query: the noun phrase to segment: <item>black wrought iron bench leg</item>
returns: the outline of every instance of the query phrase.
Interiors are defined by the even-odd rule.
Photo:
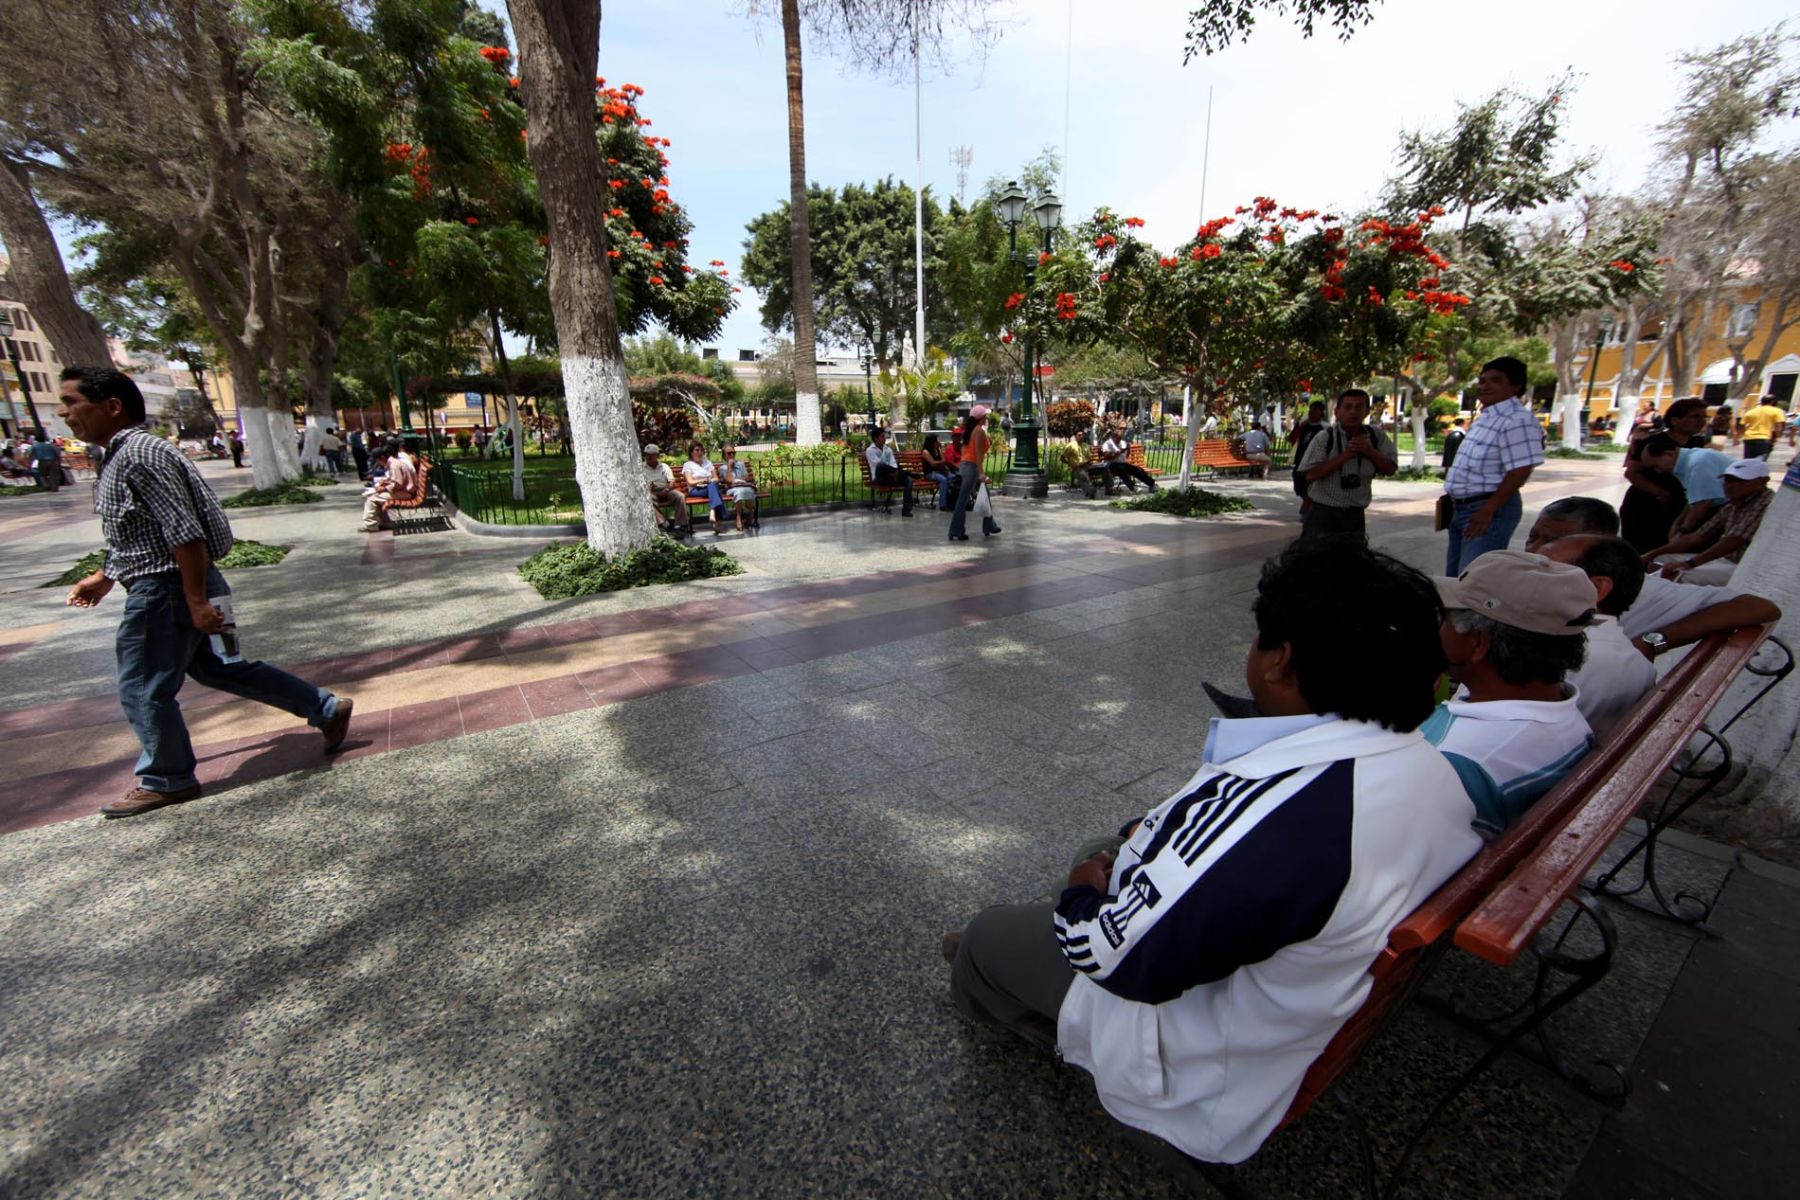
[[[1456,996],[1419,995],[1418,1002],[1491,1043],[1490,1049],[1460,1079],[1427,1119],[1428,1127],[1459,1093],[1506,1050],[1516,1050],[1521,1056],[1551,1070],[1577,1091],[1608,1106],[1621,1107],[1630,1091],[1630,1077],[1620,1065],[1603,1061],[1595,1064],[1608,1078],[1597,1084],[1591,1069],[1571,1062],[1556,1048],[1546,1023],[1548,1018],[1599,982],[1610,970],[1618,937],[1609,913],[1599,899],[1583,891],[1570,898],[1577,908],[1549,947],[1536,950],[1537,973],[1530,995],[1517,1006],[1497,1014],[1479,1017],[1459,1010]],[[1584,917],[1591,919],[1603,943],[1596,953],[1584,957],[1565,950],[1569,935]],[[1401,1160],[1403,1165],[1427,1130],[1423,1126]],[[1567,976],[1570,982],[1552,994],[1550,984],[1558,976]]]

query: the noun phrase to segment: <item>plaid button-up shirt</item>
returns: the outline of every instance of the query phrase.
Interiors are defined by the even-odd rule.
[[[1543,430],[1529,408],[1515,397],[1485,407],[1472,423],[1446,476],[1445,490],[1458,499],[1481,497],[1496,492],[1506,474],[1520,467],[1541,465],[1545,461]]]
[[[108,578],[127,585],[139,579],[178,571],[174,547],[198,540],[205,541],[210,558],[216,561],[230,552],[234,539],[227,518],[195,466],[174,446],[138,425],[119,432],[107,444],[95,488],[95,510],[100,517],[107,549],[104,573]]]
[[[1709,537],[1709,546],[1726,536],[1742,537],[1747,542],[1754,538],[1773,499],[1774,492],[1766,487],[1740,502],[1729,502],[1714,513],[1696,532],[1700,535]],[[1743,553],[1742,549],[1720,557],[1731,562],[1740,562]]]

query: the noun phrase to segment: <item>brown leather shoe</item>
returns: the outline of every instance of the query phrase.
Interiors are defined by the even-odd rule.
[[[119,800],[104,805],[100,810],[101,815],[107,818],[116,818],[136,815],[162,807],[187,801],[201,796],[202,788],[196,784],[187,788],[166,792],[159,792],[137,786]]]
[[[325,742],[324,752],[328,754],[337,751],[347,736],[354,708],[354,700],[339,696],[333,717],[320,729]]]

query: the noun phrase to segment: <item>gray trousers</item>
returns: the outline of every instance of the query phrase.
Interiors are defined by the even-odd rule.
[[[996,905],[979,911],[964,930],[960,948],[952,966],[951,997],[960,1010],[972,1018],[994,1024],[1011,1025],[1034,1015],[1054,1022],[1075,975],[1057,943],[1053,921],[1054,899],[1029,903]],[[1124,839],[1111,835],[1090,840],[1077,851],[1072,866],[1102,851],[1116,851]],[[1059,879],[1052,887],[1052,895],[1060,895],[1065,883]]]

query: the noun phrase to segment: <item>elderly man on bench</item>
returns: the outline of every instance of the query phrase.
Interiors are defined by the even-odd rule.
[[[1370,989],[1369,969],[1394,927],[1478,851],[1473,807],[1448,762],[1420,736],[1444,661],[1437,628],[1442,611],[1428,579],[1397,561],[1354,544],[1322,540],[1297,543],[1264,567],[1253,609],[1257,631],[1247,654],[1246,679],[1262,718],[1213,721],[1194,778],[1119,834],[1084,846],[1057,901],[989,907],[945,941],[953,1000],[966,1015],[1019,1033],[1091,1072],[1108,1113],[1205,1161],[1236,1163],[1250,1157],[1282,1120],[1308,1068]]]

